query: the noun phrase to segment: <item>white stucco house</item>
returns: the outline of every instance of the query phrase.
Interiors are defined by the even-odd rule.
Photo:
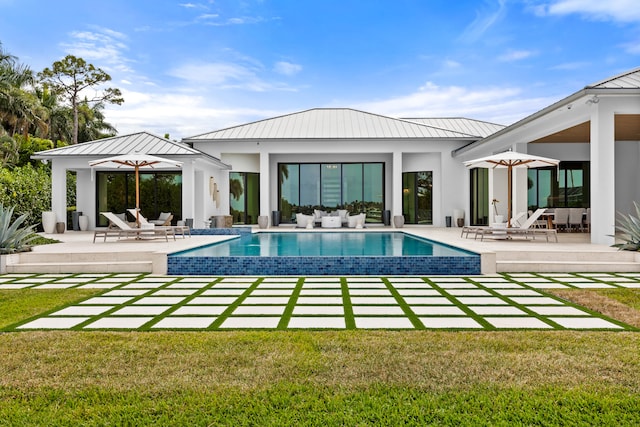
[[[561,159],[560,167],[516,171],[514,178],[513,211],[524,211],[537,207],[591,207],[591,240],[595,243],[612,244],[616,212],[629,212],[633,201],[640,198],[640,69],[635,69],[588,86],[508,127],[466,118],[394,118],[346,108],[313,109],[196,135],[176,143],[144,132],[40,152],[33,158],[51,162],[53,178],[52,210],[62,219],[66,211],[66,171],[77,173],[77,208],[90,218],[91,227],[101,225],[99,211],[131,208],[131,172],[90,169],[89,160],[138,151],[183,162],[182,168],[172,171],[151,171],[143,176],[145,200],[140,209],[148,216],[171,209],[178,219],[192,219],[195,227],[204,227],[211,216],[232,215],[235,224],[255,224],[259,215],[269,217],[272,223],[294,224],[296,213],[343,210],[366,214],[368,224],[384,224],[389,216],[402,216],[407,224],[444,227],[452,216],[454,227],[461,216],[466,224],[491,223],[495,208],[488,203],[493,199],[506,200],[506,170],[466,169],[462,162],[507,150]],[[506,214],[506,204],[497,204],[498,213]]]

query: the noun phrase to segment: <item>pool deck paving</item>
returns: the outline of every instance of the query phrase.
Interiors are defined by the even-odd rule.
[[[524,240],[521,236],[508,240],[487,239],[483,241],[461,237],[460,228],[447,228],[407,226],[402,229],[372,226],[356,232],[400,231],[478,253],[481,257],[481,270],[485,275],[500,272],[586,272],[640,272],[640,253],[617,250],[607,245],[591,244],[589,233],[559,233],[559,243],[547,242],[542,238]],[[68,231],[62,234],[45,235],[61,241],[59,243],[34,247],[32,252],[10,255],[7,271],[17,273],[57,273],[144,272],[156,274],[168,274],[167,254],[237,237],[226,235],[196,235],[186,238],[171,239],[167,242],[161,239],[146,240],[126,239],[93,242],[93,232]],[[274,227],[261,231],[296,232],[301,230],[290,227]],[[321,232],[327,230],[319,228],[302,232]],[[352,229],[341,229],[334,232],[355,231]],[[350,273],[335,273],[334,275],[350,275]],[[260,275],[264,273],[255,272],[249,274]],[[360,271],[352,274],[368,274]],[[232,275],[243,273],[228,273]]]
[[[0,289],[99,289],[97,294],[76,303],[61,307],[8,327],[3,331],[50,330],[132,330],[136,331],[261,329],[282,330],[305,329],[331,330],[344,329],[485,330],[514,330],[521,329],[638,331],[638,329],[552,295],[548,289],[640,288],[640,273],[532,274],[528,273],[469,276],[385,277],[348,276],[344,277],[262,277],[168,276],[130,273],[124,274],[8,274],[0,276]]]

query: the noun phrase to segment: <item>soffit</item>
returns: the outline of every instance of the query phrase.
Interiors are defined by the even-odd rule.
[[[539,139],[531,142],[534,143],[579,143],[590,142],[590,122],[588,121],[583,123]],[[640,115],[630,114],[620,114],[615,116],[614,122],[615,128],[615,141],[640,141]]]

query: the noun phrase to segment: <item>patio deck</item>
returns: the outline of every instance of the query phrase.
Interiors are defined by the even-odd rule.
[[[547,243],[542,237],[532,241],[516,238],[509,240],[490,240],[478,241],[461,237],[459,228],[406,227],[399,230],[387,227],[374,227],[361,231],[402,231],[479,253],[482,257],[482,270],[485,275],[500,272],[640,272],[640,258],[638,253],[618,250],[608,246],[590,244],[588,233],[558,233],[559,242]],[[12,255],[7,267],[8,272],[19,273],[76,273],[99,272],[105,273],[126,272],[166,274],[166,254],[232,238],[220,235],[194,236],[185,239],[179,238],[175,241],[122,239],[118,241],[112,241],[92,243],[93,232],[68,231],[62,234],[47,235],[62,242],[57,244],[37,246],[32,252]],[[270,230],[297,232],[298,230],[279,226]]]

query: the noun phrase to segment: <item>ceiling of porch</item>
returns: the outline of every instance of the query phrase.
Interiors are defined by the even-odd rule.
[[[577,125],[533,141],[531,143],[579,143],[590,142],[590,121],[588,121]],[[640,115],[636,114],[615,115],[615,141],[640,141]]]

